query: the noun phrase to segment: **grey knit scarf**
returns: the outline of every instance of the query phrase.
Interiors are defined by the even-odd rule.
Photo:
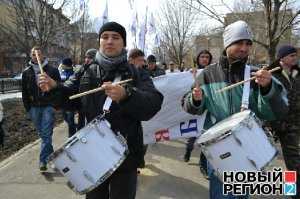
[[[124,49],[123,49],[120,55],[116,57],[108,57],[101,52],[99,50],[96,55],[96,60],[99,65],[103,68],[106,73],[114,72],[115,71],[122,70],[122,67],[124,67],[126,62],[127,62],[127,51]]]

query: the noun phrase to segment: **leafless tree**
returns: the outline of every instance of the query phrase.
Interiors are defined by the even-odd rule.
[[[259,36],[254,32],[255,39],[253,40],[267,50],[269,58],[268,62],[272,62],[275,60],[276,48],[279,42],[284,36],[287,31],[299,26],[299,21],[300,9],[296,7],[295,1],[291,0],[252,0],[249,2],[245,1],[241,2],[236,1],[234,8],[232,8],[226,4],[224,0],[221,0],[221,4],[227,8],[230,13],[236,13],[236,18],[241,20],[241,13],[243,13],[244,18],[242,19],[247,21],[247,14],[251,15],[255,12],[263,11],[263,20],[256,23],[264,30],[264,37]],[[217,21],[224,26],[228,25],[224,14],[217,11],[214,6],[209,6],[205,0],[184,0],[185,5],[191,8],[195,11],[211,18]]]
[[[86,0],[85,2],[83,15],[79,18],[77,16],[80,11],[80,7],[79,6],[78,1],[73,1],[65,8],[73,11],[67,16],[71,19],[77,18],[73,24],[73,31],[70,33],[72,37],[71,40],[72,44],[70,53],[75,63],[79,64],[83,62],[85,52],[90,48],[92,48],[91,46],[87,45],[87,40],[90,38],[87,38],[88,34],[94,32],[95,22],[89,14],[89,9],[88,5],[90,0]]]
[[[4,36],[5,40],[4,42],[18,50],[18,52],[25,53],[29,57],[30,48],[35,44],[41,46],[46,49],[52,43],[59,43],[63,35],[66,30],[68,22],[68,18],[62,19],[60,15],[57,14],[61,11],[62,7],[66,5],[70,0],[61,0],[59,6],[54,9],[53,6],[56,2],[56,0],[7,0],[6,3],[8,16],[6,16],[1,20],[0,27],[1,34]]]
[[[191,8],[186,9],[179,0],[166,0],[161,9],[160,14],[161,12],[160,18],[161,24],[160,28],[161,32],[161,46],[169,59],[175,62],[180,66],[184,58],[187,54],[188,50],[190,46],[190,40],[192,35],[193,27],[196,17],[196,16],[192,11],[191,13]]]

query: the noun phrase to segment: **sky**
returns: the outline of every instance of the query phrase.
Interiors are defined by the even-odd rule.
[[[127,40],[128,48],[133,48],[133,39],[130,35],[129,30],[129,26],[131,18],[131,14],[132,12],[129,5],[129,0],[107,0],[108,4],[108,15],[109,21],[115,21],[123,25],[127,30]],[[156,25],[158,22],[158,17],[161,6],[165,0],[131,0],[134,4],[138,11],[138,19],[140,23],[145,15],[146,6],[148,5],[148,17],[152,11],[156,20]],[[106,0],[88,0],[89,14],[92,18],[100,17],[105,9]],[[217,12],[225,14],[229,12],[229,9],[222,4],[222,0],[205,0],[207,6],[209,7],[212,5]],[[217,21],[207,18],[200,17],[203,19],[196,24],[199,29],[203,26],[208,26],[212,27],[221,26]],[[228,6],[233,7],[234,1],[236,0],[223,0]],[[154,41],[149,43],[151,47],[153,45]],[[243,1],[247,0],[240,0]]]
[[[109,21],[115,21],[119,23],[124,26],[127,30],[127,39],[128,49],[133,48],[133,44],[134,38],[130,36],[129,29],[131,19],[132,11],[130,8],[129,1],[127,0],[108,0],[108,15]],[[138,18],[141,22],[144,17],[145,17],[146,7],[148,4],[148,16],[149,18],[149,13],[152,12],[156,13],[159,9],[160,6],[159,3],[165,0],[134,0],[134,4],[133,4],[136,8],[138,12]],[[101,16],[105,8],[106,2],[106,0],[89,0],[89,7],[90,11],[89,14],[93,17],[97,17]],[[155,41],[149,43],[151,47]]]

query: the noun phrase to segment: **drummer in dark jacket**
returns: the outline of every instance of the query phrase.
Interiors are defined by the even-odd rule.
[[[109,113],[104,116],[109,121],[114,132],[119,132],[126,138],[129,150],[129,154],[126,159],[118,169],[103,183],[86,195],[86,199],[134,199],[136,194],[137,176],[137,168],[143,159],[143,142],[141,121],[150,120],[161,108],[163,98],[162,94],[156,89],[149,75],[137,70],[134,66],[129,64],[127,60],[126,43],[126,31],[124,27],[115,22],[108,22],[101,27],[99,33],[100,48],[96,55],[96,62],[86,69],[82,68],[74,73],[76,74],[68,80],[63,85],[46,75],[40,76],[40,87],[44,90],[51,89],[60,91],[69,95],[98,87],[99,85],[103,87],[105,91],[96,93],[82,97],[81,100],[83,108],[87,113],[87,120],[90,121],[103,113],[103,106],[107,97],[111,97],[112,101]],[[125,85],[115,85],[111,83],[119,76],[123,80],[131,78],[134,80]]]
[[[53,130],[54,124],[54,106],[58,103],[55,99],[56,91],[44,92],[38,87],[38,75],[41,73],[39,65],[38,66],[37,56],[39,56],[41,60],[41,66],[44,72],[53,79],[58,82],[61,80],[60,75],[58,69],[53,67],[49,65],[47,59],[43,56],[41,47],[36,46],[31,49],[31,59],[22,74],[22,97],[23,103],[27,113],[33,122],[37,130],[38,134],[41,139],[40,161],[39,166],[41,172],[46,171],[47,169],[47,159],[49,155],[53,152],[52,139]]]

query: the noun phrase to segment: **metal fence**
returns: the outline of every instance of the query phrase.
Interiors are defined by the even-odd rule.
[[[22,84],[21,79],[5,78],[0,78],[0,92],[5,93],[5,92],[14,91],[21,91],[21,88]]]

